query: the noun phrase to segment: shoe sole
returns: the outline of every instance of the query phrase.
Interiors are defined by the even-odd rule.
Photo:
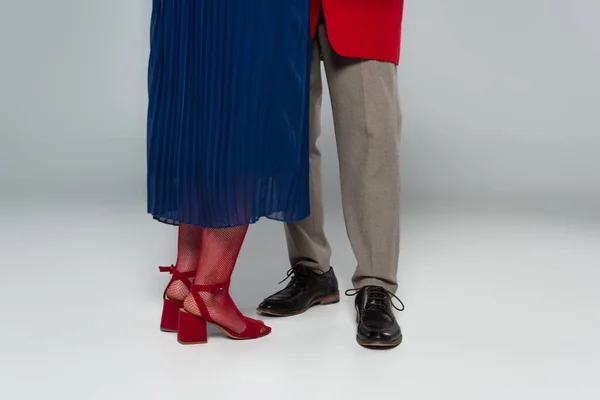
[[[303,309],[288,313],[283,313],[257,308],[257,312],[264,315],[280,317],[285,317],[294,316],[302,314],[317,305],[329,305],[338,303],[340,300],[339,292],[319,298],[315,299],[309,306]]]
[[[402,342],[403,337],[402,336],[397,340],[393,342],[370,341],[365,341],[361,340],[357,335],[356,339],[357,343],[363,347],[367,348],[378,349],[389,349],[394,348],[401,344]]]

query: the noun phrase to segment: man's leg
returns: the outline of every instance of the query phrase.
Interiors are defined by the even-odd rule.
[[[321,71],[321,57],[319,40],[317,36],[313,41],[312,48],[310,95],[310,191],[311,216],[300,222],[285,224],[285,229],[291,267],[301,264],[324,272],[330,269],[331,249],[324,231],[324,209],[322,197],[321,154],[317,144],[321,131],[322,82]]]
[[[340,168],[343,208],[347,231],[357,262],[357,267],[352,279],[356,292],[357,327],[356,339],[359,344],[366,347],[394,347],[402,343],[402,333],[394,315],[393,294],[397,288],[397,274],[399,250],[399,220],[400,192],[399,149],[401,118],[395,65],[383,62],[345,58],[336,54],[328,41],[326,29],[322,28],[318,31],[331,96]]]
[[[351,59],[337,55],[330,45],[325,28],[321,27],[319,32],[322,54],[330,90],[340,167],[343,208],[347,231],[358,264],[352,280],[355,288],[374,285],[382,287],[393,294],[397,288],[397,273],[399,252],[400,192],[399,148],[401,121],[396,68],[394,64],[376,61]]]
[[[285,228],[290,260],[292,267],[288,276],[291,278],[287,286],[283,289],[265,299],[258,307],[258,311],[263,314],[279,316],[288,316],[300,314],[316,304],[331,304],[339,301],[338,283],[332,268],[330,267],[331,249],[324,232],[324,215],[322,197],[321,168],[321,154],[317,146],[317,142],[320,134],[320,119],[322,96],[321,67],[321,56],[319,38],[313,39],[312,50],[311,81],[310,138],[310,189],[311,213],[310,217],[301,222],[286,224]]]

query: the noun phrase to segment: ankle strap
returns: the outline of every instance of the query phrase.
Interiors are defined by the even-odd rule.
[[[204,301],[199,292],[207,292],[213,294],[218,294],[227,292],[231,281],[227,281],[227,282],[220,284],[200,285],[192,284],[190,291],[196,304],[198,307],[202,316],[205,320],[209,322],[213,322],[212,318]]]
[[[175,280],[177,279],[190,278],[195,276],[195,271],[191,271],[181,272],[177,270],[175,265],[170,265],[172,266],[159,266],[159,271],[162,272],[167,272],[173,275],[173,279]]]
[[[201,285],[192,284],[192,291],[201,292],[208,292],[212,294],[217,294],[221,292],[226,291],[228,290],[230,285],[230,281],[227,281],[227,282],[219,284]]]
[[[175,266],[173,265],[169,266],[159,266],[159,271],[162,272],[168,272],[172,274],[175,269]]]
[[[195,271],[179,272],[174,265],[168,266],[170,267],[164,266],[159,266],[159,272],[167,272],[172,275],[171,279],[167,285],[163,294],[163,297],[166,298],[166,294],[169,287],[173,282],[178,281],[182,282],[190,291],[192,284],[189,278],[193,278],[195,274]]]

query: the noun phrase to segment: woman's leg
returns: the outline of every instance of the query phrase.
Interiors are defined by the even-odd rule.
[[[265,335],[270,329],[260,322],[243,316],[231,298],[228,291],[229,283],[232,274],[242,245],[248,229],[248,225],[234,228],[216,229],[202,229],[200,259],[192,290],[196,290],[196,295],[189,294],[184,302],[184,309],[189,313],[221,326],[236,334],[246,333],[256,337]],[[199,307],[198,302],[202,303]]]
[[[185,224],[180,224],[178,228],[177,262],[175,267],[176,271],[186,276],[190,276],[195,271],[199,264],[201,245],[202,228],[196,226]],[[168,287],[166,291],[166,297],[173,300],[183,301],[189,293],[188,286],[180,280],[174,280]]]

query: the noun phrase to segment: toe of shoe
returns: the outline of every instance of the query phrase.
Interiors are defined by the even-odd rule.
[[[280,312],[285,309],[284,305],[278,302],[271,301],[267,300],[265,300],[257,307],[257,311],[261,312],[270,313],[276,313]]]
[[[267,310],[267,311],[272,309],[272,303],[268,301],[264,301],[260,303],[257,308],[259,311],[262,310]]]
[[[382,329],[372,328],[365,326],[360,326],[357,333],[357,337],[360,341],[365,343],[382,344],[390,343],[390,344],[398,342],[403,337],[399,329]]]

